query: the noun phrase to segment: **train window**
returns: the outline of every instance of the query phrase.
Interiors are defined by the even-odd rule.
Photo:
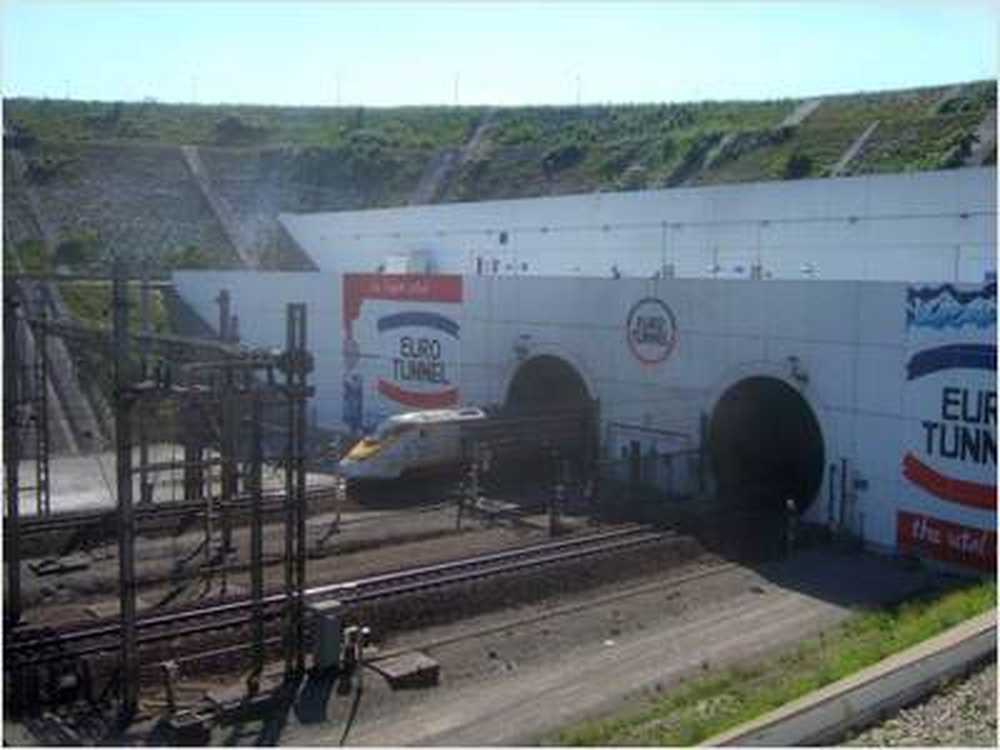
[[[381,425],[376,431],[373,437],[375,441],[383,441],[397,437],[412,429],[413,425],[388,422]]]

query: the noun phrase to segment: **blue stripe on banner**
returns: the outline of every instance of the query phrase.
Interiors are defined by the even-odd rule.
[[[401,327],[420,327],[437,329],[455,338],[459,338],[459,324],[452,320],[438,313],[422,311],[407,311],[384,316],[377,321],[377,328],[379,333]]]
[[[907,365],[907,379],[912,380],[941,370],[957,368],[996,370],[996,346],[987,344],[951,344],[921,351],[912,356]]]

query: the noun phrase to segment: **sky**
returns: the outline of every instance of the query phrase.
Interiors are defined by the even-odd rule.
[[[2,95],[112,101],[151,98],[166,102],[342,106],[451,105],[522,105],[795,98],[816,95],[934,85],[997,77],[998,4],[984,0],[874,0],[870,2],[563,2],[321,2],[172,2],[1,0],[2,4]]]

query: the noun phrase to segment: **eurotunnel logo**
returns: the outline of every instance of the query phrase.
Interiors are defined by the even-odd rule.
[[[921,407],[917,412],[917,436],[903,460],[903,475],[910,482],[942,500],[974,508],[996,509],[996,486],[978,479],[995,476],[996,446],[995,434],[997,407],[995,379],[996,363],[996,347],[989,344],[946,344],[919,351],[912,355],[907,365],[907,385],[915,403]]]
[[[989,511],[997,509],[996,484],[996,374],[997,352],[995,341],[996,311],[996,283],[992,282],[976,286],[944,284],[911,286],[907,288],[905,312],[909,354],[906,364],[904,396],[907,438],[901,473],[911,486],[947,503]]]
[[[376,327],[380,336],[388,335],[391,339],[390,346],[382,351],[389,351],[390,377],[379,378],[377,388],[382,395],[395,402],[415,408],[440,408],[455,405],[458,400],[458,389],[452,385],[447,364],[457,360],[450,355],[459,338],[460,326],[454,320],[433,311],[404,311],[383,316],[377,320]]]
[[[460,314],[463,297],[463,278],[456,275],[386,274],[344,274],[342,278],[343,376],[342,414],[344,422],[354,431],[370,430],[388,414],[406,408],[433,408],[453,405],[459,401],[458,374],[447,371],[458,362],[459,324],[440,312]]]
[[[677,334],[676,321],[670,308],[659,298],[647,297],[636,303],[629,312],[626,324],[626,334],[629,346],[634,356],[644,364],[657,364],[666,360],[676,346]]]

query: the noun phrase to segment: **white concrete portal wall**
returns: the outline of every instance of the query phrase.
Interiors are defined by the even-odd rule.
[[[579,371],[594,396],[601,400],[602,419],[689,434],[692,445],[698,443],[702,415],[709,419],[719,398],[733,385],[750,376],[773,376],[797,391],[814,412],[823,435],[826,463],[823,482],[805,518],[815,522],[842,521],[872,545],[894,548],[900,509],[971,529],[996,530],[996,510],[945,502],[903,478],[904,457],[913,446],[913,425],[941,407],[936,394],[923,408],[907,402],[907,362],[919,348],[907,326],[908,284],[887,282],[759,282],[687,280],[516,279],[473,277],[467,279],[462,359],[463,399],[473,403],[501,402],[521,360],[543,353],[563,357]],[[677,324],[676,346],[664,362],[653,365],[641,363],[628,348],[625,324],[631,307],[649,297],[661,300],[671,309]],[[996,328],[973,326],[954,331],[945,326],[936,344],[993,343]],[[960,368],[952,370],[945,385],[996,390],[996,374],[977,374]],[[995,484],[995,464],[972,468],[971,478],[984,485]],[[841,460],[847,460],[847,502],[841,507]],[[986,426],[995,435],[995,423]]]
[[[484,259],[488,274],[495,259],[499,275],[588,276],[607,278],[615,265],[623,275],[648,278],[670,263],[678,277],[713,277],[746,278],[757,261],[772,278],[841,280],[958,281],[978,282],[996,268],[996,167],[927,172],[789,181],[424,206],[320,214],[282,214],[280,220],[323,271],[372,272],[392,254],[429,250],[437,273],[476,274],[476,258]]]
[[[824,481],[805,518],[826,523],[830,510],[840,520],[840,461],[847,459],[852,487],[856,478],[867,482],[844,510],[844,520],[870,543],[887,548],[895,547],[897,514],[901,509],[976,529],[996,529],[996,511],[941,502],[904,479],[901,465],[921,416],[905,403],[907,362],[916,349],[907,321],[908,284],[891,282],[766,281],[762,282],[678,279],[511,278],[466,276],[463,280],[463,301],[454,316],[461,325],[459,383],[461,404],[502,403],[514,374],[525,359],[546,353],[564,358],[580,373],[593,397],[600,398],[603,420],[687,433],[696,446],[702,414],[708,417],[725,391],[746,377],[764,375],[777,378],[799,392],[814,412],[822,432],[826,458]],[[321,424],[333,427],[342,421],[342,275],[331,273],[183,272],[174,275],[178,291],[206,321],[218,318],[214,300],[221,288],[229,289],[245,344],[282,347],[285,335],[285,304],[304,301],[308,307],[308,344],[316,356],[314,413]],[[645,365],[632,353],[625,331],[629,313],[639,301],[652,296],[668,306],[676,323],[676,345],[663,362]],[[992,328],[952,335],[945,326],[941,340],[995,342],[995,297]],[[948,383],[978,382],[996,393],[995,374],[972,376],[957,370]],[[975,481],[995,484],[995,467],[983,467]],[[837,489],[832,504],[828,494],[832,471]],[[936,401],[927,405],[932,413],[940,407]],[[389,358],[389,351],[368,354]],[[413,303],[398,302],[401,311]]]
[[[870,480],[870,496],[890,497],[899,484],[899,444],[885,438],[885,424],[892,425],[889,434],[899,433],[902,418],[899,391],[904,355],[905,284],[840,282],[745,282],[701,280],[497,279],[472,277],[468,281],[463,344],[463,397],[470,402],[500,402],[519,362],[515,346],[527,347],[529,357],[538,354],[561,355],[577,368],[601,403],[603,420],[687,433],[697,445],[702,415],[710,416],[716,402],[728,388],[750,375],[773,376],[798,391],[814,411],[823,433],[828,466],[846,456],[854,469]],[[638,361],[629,349],[624,327],[630,308],[646,296],[663,300],[674,313],[678,329],[676,348],[663,363],[649,366]],[[877,505],[866,513],[866,531],[888,544],[893,532],[892,512],[879,512]],[[809,511],[809,520],[826,521],[826,480]],[[789,357],[796,357],[809,382],[803,384],[793,377]],[[863,498],[855,510],[865,513],[867,506]]]

